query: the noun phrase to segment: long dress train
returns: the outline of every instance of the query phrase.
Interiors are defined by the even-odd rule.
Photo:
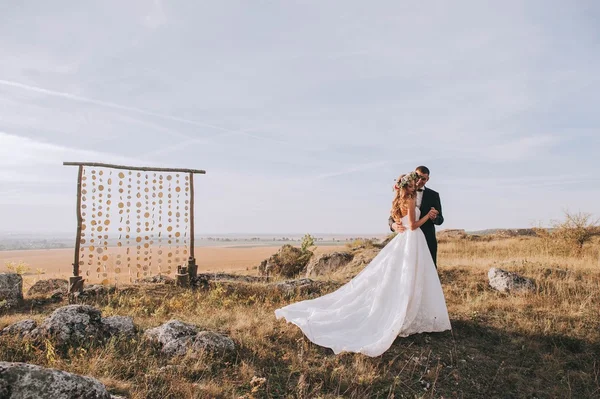
[[[276,319],[284,318],[299,327],[311,342],[332,349],[336,354],[344,351],[361,353],[370,356],[379,356],[389,348],[397,336],[407,336],[415,333],[428,332],[438,332],[451,329],[449,317],[441,284],[423,233],[420,229],[397,234],[363,270],[349,282],[335,291],[321,297],[291,304],[275,311]],[[417,208],[415,217],[419,218],[420,212]],[[406,215],[402,223],[409,224]]]

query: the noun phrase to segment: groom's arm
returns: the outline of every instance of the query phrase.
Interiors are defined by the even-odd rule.
[[[436,193],[434,203],[434,208],[439,212],[436,218],[431,221],[436,225],[441,225],[444,221],[442,210],[441,202],[440,198],[439,193]]]
[[[401,233],[403,233],[405,230],[406,232],[406,227],[403,225],[401,221],[396,223],[391,215],[388,220],[388,224],[392,232]],[[394,228],[394,223],[396,226],[395,230]]]

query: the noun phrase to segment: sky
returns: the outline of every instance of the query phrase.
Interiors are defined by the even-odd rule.
[[[428,186],[440,193],[445,221],[441,228],[480,229],[530,227],[562,218],[564,210],[600,215],[600,3],[595,1],[353,1],[54,1],[47,1],[0,2],[0,232],[67,233],[76,231],[76,167],[62,166],[63,161],[105,162],[128,165],[205,169],[207,174],[195,176],[197,234],[256,233],[385,234],[393,194],[392,183],[398,175],[425,164],[432,172]]]

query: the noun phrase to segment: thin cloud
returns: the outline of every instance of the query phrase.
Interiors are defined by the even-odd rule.
[[[14,167],[27,167],[55,165],[62,167],[62,161],[80,161],[115,162],[133,164],[140,163],[139,159],[130,157],[126,157],[110,153],[78,149],[40,141],[25,137],[10,134],[0,131],[0,167],[8,168],[12,172]]]
[[[391,163],[390,161],[377,161],[353,166],[340,170],[332,172],[325,173],[310,177],[306,180],[322,180],[326,179],[363,171],[377,168],[382,167]]]
[[[11,81],[4,80],[0,80],[0,85],[17,88],[42,94],[69,99],[70,100],[78,102],[92,104],[108,108],[120,110],[158,118],[171,121],[178,122],[195,126],[213,129],[231,133],[238,133],[239,131],[215,125],[178,117],[145,110],[138,108],[126,106],[110,102],[102,101],[91,98],[84,97],[62,92],[55,91]]]

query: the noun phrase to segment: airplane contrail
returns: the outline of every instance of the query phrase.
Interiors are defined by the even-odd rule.
[[[63,92],[45,89],[40,87],[32,86],[16,82],[0,79],[0,85],[7,86],[57,97],[65,98],[73,101],[97,105],[108,108],[131,112],[139,114],[158,118],[182,123],[200,127],[204,127],[231,133],[239,133],[239,131],[211,124],[173,116],[149,111],[142,109],[94,99]]]
[[[110,102],[104,101],[63,92],[56,91],[12,81],[0,79],[0,85],[17,88],[56,97],[65,98],[73,101],[101,106],[103,107],[125,111],[158,118],[182,123],[195,126],[208,128],[221,131],[223,133],[201,138],[192,138],[182,143],[177,144],[172,148],[178,148],[183,145],[214,138],[222,136],[237,135],[245,135],[256,139],[275,142],[281,144],[290,144],[288,142],[272,138],[264,137],[249,133],[247,129],[231,129],[216,125],[160,113],[150,111],[134,107],[126,106]],[[142,155],[145,157],[166,152],[165,148]]]

